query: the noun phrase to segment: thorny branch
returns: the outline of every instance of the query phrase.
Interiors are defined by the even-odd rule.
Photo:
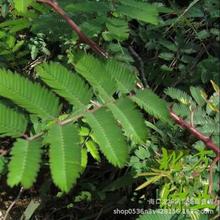
[[[109,57],[107,52],[105,51],[100,47],[94,41],[89,38],[81,31],[79,27],[66,13],[59,5],[55,0],[38,0],[38,2],[43,3],[48,5],[56,12],[63,17],[72,29],[76,32],[79,37],[80,40],[90,46],[93,51],[102,56],[105,58],[107,58]]]
[[[189,124],[180,117],[174,113],[171,105],[169,112],[170,112],[170,116],[174,119],[176,123],[180,125],[181,127],[186,129],[194,136],[198,139],[202,141],[206,146],[208,148],[212,150],[216,153],[217,156],[215,158],[212,162],[209,169],[209,191],[210,195],[212,193],[213,185],[213,169],[220,159],[220,148],[214,143],[213,142],[210,137],[208,137],[203,134],[195,128],[194,128],[192,123]]]
[[[202,141],[206,146],[208,148],[212,150],[218,155],[220,155],[220,148],[212,141],[210,137],[208,137],[203,134],[190,124],[185,121],[174,112],[173,113],[172,106],[171,105],[169,112],[170,112],[170,116],[174,119],[176,123],[180,125],[181,127],[186,129],[194,136],[198,139]]]

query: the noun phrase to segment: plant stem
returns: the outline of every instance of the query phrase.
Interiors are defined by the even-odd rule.
[[[209,193],[212,194],[213,186],[213,170],[215,166],[218,162],[220,160],[220,156],[217,156],[212,162],[209,169]]]
[[[80,40],[90,46],[93,51],[102,56],[105,58],[107,58],[109,57],[107,52],[105,51],[100,47],[94,41],[89,38],[81,31],[79,27],[66,13],[58,4],[56,1],[52,0],[38,0],[38,2],[43,3],[48,5],[52,8],[53,8],[55,12],[56,12],[63,17],[64,21],[65,19],[66,21],[73,30],[74,31],[76,32],[79,37]]]
[[[3,220],[7,220],[9,213],[13,207],[20,198],[24,189],[22,186],[17,196],[13,202],[11,204],[7,210],[5,215],[3,219]]]
[[[183,128],[187,129],[191,134],[203,142],[206,146],[208,148],[212,150],[218,155],[220,155],[220,148],[212,141],[210,137],[208,137],[203,134],[190,124],[185,121],[174,112],[172,111],[172,107],[171,105],[169,112],[170,112],[170,116],[174,119],[174,121],[178,124]]]

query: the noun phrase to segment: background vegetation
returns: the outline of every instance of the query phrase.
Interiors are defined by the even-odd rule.
[[[220,4],[218,0],[169,1],[133,0],[73,0],[52,1],[46,0],[0,0],[0,170],[0,219],[107,219],[137,219],[141,220],[178,219],[217,219],[219,215],[219,169],[217,165],[220,158],[219,142],[219,77],[220,63],[219,59],[220,49],[219,40]],[[62,10],[79,26],[81,31],[77,31],[73,24],[69,24],[62,15]],[[157,213],[143,213],[147,210]]]

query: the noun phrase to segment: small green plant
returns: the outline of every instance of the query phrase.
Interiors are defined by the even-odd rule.
[[[149,153],[149,149],[159,149],[154,147],[151,142],[147,150],[142,147],[135,151],[133,156],[131,157],[130,164],[136,172],[138,177],[145,177],[146,181],[137,187],[136,190],[140,190],[152,184],[162,185],[158,196],[160,201],[159,207],[165,210],[178,210],[183,213],[188,210],[192,219],[201,219],[192,213],[201,210],[216,210],[217,206],[215,202],[216,196],[218,192],[218,180],[219,171],[216,166],[216,163],[219,159],[219,131],[218,125],[219,123],[219,87],[212,81],[211,83],[213,87],[214,93],[208,97],[205,91],[198,87],[190,87],[191,96],[180,90],[169,87],[165,93],[180,103],[174,103],[171,112],[171,116],[175,115],[178,124],[184,128],[186,128],[200,140],[196,141],[194,139],[192,146],[195,154],[191,154],[189,149],[175,151],[162,148],[162,154],[159,156],[158,152],[153,153]],[[150,161],[153,154],[155,157],[154,162]]]
[[[47,89],[38,82],[32,82],[16,73],[1,69],[0,74],[0,95],[24,109],[25,113],[20,113],[14,109],[7,107],[2,103],[0,107],[1,126],[0,129],[1,136],[8,136],[17,138],[11,152],[12,157],[9,166],[8,182],[11,187],[20,183],[26,188],[31,187],[36,178],[41,162],[42,146],[50,145],[49,152],[50,167],[54,183],[63,191],[68,192],[71,188],[76,179],[82,171],[82,163],[86,163],[85,158],[84,148],[88,149],[95,158],[99,160],[95,142],[99,145],[99,149],[112,164],[118,167],[125,166],[128,156],[128,146],[124,135],[137,145],[145,142],[147,137],[147,130],[141,113],[137,108],[138,105],[147,112],[165,122],[170,123],[169,113],[165,102],[155,95],[152,91],[148,89],[136,91],[136,95],[129,95],[130,91],[135,90],[135,85],[137,80],[136,76],[123,65],[113,60],[103,63],[90,56],[86,55],[79,59],[75,64],[75,69],[78,73],[73,73],[60,64],[56,63],[42,64],[36,67],[36,71],[41,80],[49,86],[51,90]],[[60,104],[58,96],[63,97],[72,107],[72,111],[66,112]],[[80,145],[80,131],[83,139]],[[27,124],[32,127],[26,131]],[[89,132],[85,134],[85,128]]]

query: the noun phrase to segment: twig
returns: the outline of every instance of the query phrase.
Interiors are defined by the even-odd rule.
[[[189,72],[192,72],[194,70],[200,59],[206,51],[205,51],[204,47],[200,49],[199,52],[194,59],[192,64],[190,68],[189,67]],[[207,50],[209,49],[210,45],[208,45],[206,46]]]
[[[220,156],[217,156],[212,162],[209,168],[209,194],[212,194],[213,184],[213,170],[216,164],[220,159]]]
[[[101,216],[104,208],[102,207],[100,211],[95,219],[96,220],[100,219]]]
[[[201,39],[199,39],[201,43],[201,44],[203,47],[207,55],[210,56],[210,52],[209,54],[208,50],[206,46]],[[193,23],[190,23],[192,29],[195,34],[198,35],[198,32],[197,32],[195,27],[194,27]]]
[[[8,152],[8,150],[2,149],[0,149],[0,156],[5,156]]]
[[[28,135],[24,134],[23,136],[26,140],[31,141],[35,140],[41,137],[44,133],[45,132],[41,132],[33,136],[31,136],[29,137]]]
[[[77,120],[83,117],[85,113],[92,113],[100,109],[101,108],[105,107],[107,104],[110,104],[108,103],[107,103],[103,105],[98,105],[94,107],[94,108],[90,110],[90,109],[85,110],[84,112],[74,116],[71,118],[66,119],[60,122],[59,124],[61,125],[65,125]]]
[[[89,38],[81,31],[79,27],[66,13],[58,4],[55,0],[38,0],[38,2],[46,4],[50,6],[56,12],[63,17],[72,29],[76,32],[79,37],[80,40],[85,43],[91,47],[93,51],[102,56],[106,58],[109,58],[108,53],[98,46],[94,41]]]
[[[134,47],[129,46],[129,49],[132,54],[138,61],[140,65],[139,68],[140,74],[143,81],[144,86],[145,88],[149,88],[149,85],[146,78],[144,68],[144,63],[142,59],[141,58],[133,48]]]
[[[87,109],[81,113],[75,115],[69,118],[59,121],[57,119],[57,123],[62,126],[66,125],[67,124],[71,123],[77,120],[78,120],[83,117],[85,113],[92,113],[100,109],[101,108],[105,107],[105,106],[110,103],[105,103],[107,104],[101,105],[93,106],[93,109]],[[23,136],[26,140],[31,141],[35,140],[41,137],[45,134],[45,131],[41,132],[33,136],[29,136],[25,134]]]
[[[219,219],[220,215],[220,213],[217,214],[217,215],[210,219],[212,220]]]
[[[182,128],[186,128],[191,134],[200,140],[205,144],[207,148],[209,148],[214,151],[217,155],[220,155],[220,149],[211,139],[211,138],[206,136],[199,131],[190,124],[185,121],[174,112],[173,113],[172,106],[171,105],[169,112],[170,112],[170,116],[174,119],[176,123],[180,125]]]
[[[165,34],[178,22],[179,22],[180,19],[181,21],[182,17],[184,17],[187,12],[196,4],[201,0],[195,0],[193,1],[189,4],[189,5],[183,12],[176,20],[166,31]]]
[[[7,210],[5,215],[3,219],[3,220],[7,220],[9,213],[15,204],[19,199],[20,198],[24,188],[22,186],[17,196],[13,202],[11,204]]]
[[[195,110],[194,109],[190,109],[190,124],[193,128],[194,126],[194,112]],[[190,108],[191,108],[191,107],[190,106]]]

